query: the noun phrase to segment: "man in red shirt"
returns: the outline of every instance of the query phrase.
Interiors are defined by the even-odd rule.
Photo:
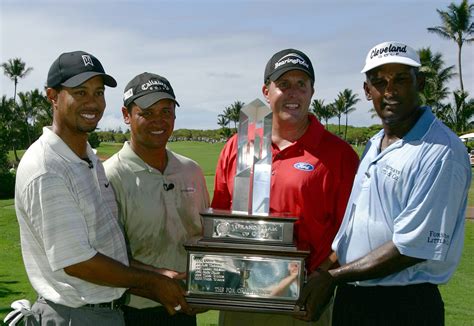
[[[349,144],[327,131],[315,117],[308,112],[314,90],[314,71],[310,60],[303,52],[293,49],[287,49],[275,53],[266,65],[262,92],[273,113],[272,132],[272,171],[270,197],[270,213],[286,214],[299,218],[295,225],[295,238],[298,249],[311,251],[306,263],[308,274],[320,267],[326,270],[333,264],[329,258],[331,251],[331,244],[342,220],[358,164],[358,157]],[[216,169],[214,196],[211,206],[216,209],[231,209],[233,188],[237,157],[237,138],[235,134],[223,148]],[[300,323],[308,324],[291,318],[290,316],[235,312],[221,312],[220,325],[296,325]],[[331,308],[327,311],[316,325],[331,325]]]

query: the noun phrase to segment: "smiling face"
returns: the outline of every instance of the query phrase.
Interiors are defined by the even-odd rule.
[[[104,85],[102,77],[97,76],[88,80],[79,86],[71,88],[67,87],[63,87],[58,90],[51,88],[47,88],[47,95],[53,106],[54,112],[53,127],[56,133],[60,135],[86,135],[87,133],[95,130],[99,121],[102,117],[106,104],[104,96]]]
[[[122,110],[125,123],[130,125],[131,135],[131,145],[133,150],[137,153],[144,151],[156,149],[165,151],[167,142],[173,131],[175,118],[175,101],[168,99],[164,99],[157,102],[144,110],[135,104],[133,102],[130,113],[125,106]]]
[[[423,89],[424,81],[423,77],[416,73],[416,69],[406,65],[395,63],[383,65],[368,72],[366,82],[364,82],[364,88],[367,99],[372,101],[375,109],[383,124],[389,126],[412,125],[416,120],[418,110],[418,92]]]
[[[312,96],[314,92],[311,80],[307,74],[300,70],[291,70],[283,75],[275,81],[270,82],[268,85],[264,85],[262,91],[273,112],[273,119],[283,122],[297,125],[300,124],[306,124],[308,119],[308,111]]]
[[[298,262],[290,262],[288,265],[288,270],[290,275],[294,275],[298,273],[299,271],[299,266]]]

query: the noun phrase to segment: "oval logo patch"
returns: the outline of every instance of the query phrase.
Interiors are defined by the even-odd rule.
[[[293,165],[294,167],[295,168],[302,171],[312,171],[314,170],[314,166],[312,164],[304,162],[298,162]]]

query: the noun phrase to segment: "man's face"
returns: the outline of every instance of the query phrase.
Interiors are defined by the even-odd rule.
[[[48,98],[52,101],[54,109],[54,124],[61,130],[73,134],[90,132],[95,130],[99,121],[102,117],[106,104],[104,94],[104,85],[102,77],[97,76],[88,80],[79,86],[71,88],[67,87],[63,87],[58,91],[51,88],[47,89]]]
[[[299,123],[307,121],[308,111],[312,96],[314,92],[311,80],[305,72],[298,70],[291,70],[284,74],[278,79],[268,85],[264,85],[262,91],[273,112],[273,118],[282,121],[293,123]]]
[[[131,143],[134,148],[153,149],[165,149],[167,142],[173,131],[175,118],[175,101],[168,99],[163,99],[144,109],[134,104],[130,114],[126,108],[122,108],[125,123],[130,125],[131,133]]]
[[[367,99],[373,101],[374,108],[384,124],[389,125],[396,125],[408,121],[417,110],[418,104],[418,92],[422,90],[424,81],[421,76],[417,76],[414,68],[401,64],[394,63],[383,65],[372,70],[367,73],[367,79],[364,83],[364,88]]]

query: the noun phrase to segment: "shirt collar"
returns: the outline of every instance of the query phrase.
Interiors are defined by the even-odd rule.
[[[160,172],[158,170],[153,168],[140,158],[133,150],[130,145],[130,141],[126,141],[123,146],[119,153],[119,158],[126,160],[129,167],[133,172],[148,171]],[[168,158],[168,162],[163,174],[168,174],[173,172],[174,163],[177,159],[175,157],[172,152],[166,149]]]
[[[415,124],[403,138],[402,137],[403,142],[408,142],[416,140],[421,140],[425,136],[429,129],[435,119],[435,117],[431,111],[430,107],[424,106],[419,109],[423,112]],[[375,135],[371,139],[371,141],[375,142],[380,140],[384,135],[384,130],[382,129]]]
[[[421,115],[415,124],[407,133],[403,138],[390,145],[387,149],[382,152],[380,152],[381,139],[384,137],[384,129],[381,130],[375,135],[371,138],[362,156],[363,158],[370,149],[374,150],[375,160],[377,160],[381,157],[393,150],[401,147],[405,144],[411,142],[418,141],[422,140],[427,133],[435,118],[430,108],[431,107],[420,107],[421,112],[422,111]],[[375,149],[371,145],[369,147],[370,143],[375,144]]]
[[[281,150],[274,144],[272,144],[272,150],[273,154],[301,147],[306,148],[312,148],[316,149],[319,145],[323,136],[324,127],[317,119],[313,114],[308,114],[309,125],[307,129],[303,135],[293,143],[289,146],[284,149],[285,150]]]
[[[403,141],[406,142],[423,139],[435,119],[435,117],[431,111],[430,107],[420,107],[422,113],[418,120],[409,132],[403,137]]]
[[[302,144],[304,147],[309,148],[307,147],[317,148],[319,145],[323,136],[324,127],[317,119],[313,114],[309,114],[308,117],[309,121],[309,125],[306,131],[295,143]]]
[[[57,134],[52,131],[52,126],[47,127],[43,127],[43,133],[42,137],[46,143],[50,146],[52,150],[66,160],[72,163],[89,164],[83,160],[75,153],[72,150]],[[98,160],[98,158],[92,149],[89,143],[87,143],[86,152],[88,157],[92,162],[95,166]]]

